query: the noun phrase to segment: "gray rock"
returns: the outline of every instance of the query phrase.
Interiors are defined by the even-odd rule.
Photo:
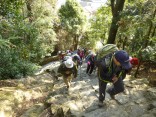
[[[115,97],[118,102],[118,103],[122,105],[128,103],[129,101],[129,96],[121,94],[119,94]]]

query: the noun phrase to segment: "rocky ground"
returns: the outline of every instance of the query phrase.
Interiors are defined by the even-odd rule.
[[[86,64],[83,64],[81,68],[79,66],[79,74],[77,78],[73,80],[69,89],[67,89],[63,81],[62,77],[55,79],[53,70],[56,72],[59,62],[54,62],[56,63],[51,63],[46,65],[34,76],[29,77],[16,80],[8,80],[0,82],[0,117],[141,117],[156,117],[156,87],[150,87],[148,84],[147,78],[135,79],[130,76],[130,75],[126,77],[125,81],[125,88],[126,88],[125,92],[120,94],[116,95],[116,100],[111,99],[107,93],[106,95],[106,105],[102,108],[97,107],[98,99],[98,81],[95,70],[91,76],[89,76],[85,73],[86,69]],[[48,72],[44,72],[47,68],[51,70]],[[109,83],[108,87],[112,85]]]

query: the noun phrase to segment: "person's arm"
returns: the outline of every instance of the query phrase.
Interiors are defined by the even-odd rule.
[[[63,74],[65,73],[64,66],[64,64],[61,64],[59,67],[57,72]]]
[[[128,74],[131,70],[132,69],[127,70],[120,68],[118,69],[117,69],[116,73],[115,73],[113,78],[112,79],[114,84],[119,78],[122,78],[124,80],[126,76],[126,74]]]

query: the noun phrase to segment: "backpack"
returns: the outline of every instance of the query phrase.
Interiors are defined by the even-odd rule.
[[[79,55],[77,54],[73,54],[72,57],[74,62],[78,65],[82,65],[82,61]]]
[[[91,54],[90,54],[86,56],[85,60],[86,64],[88,62],[90,57],[91,57]]]
[[[71,56],[64,56],[62,60],[62,62],[63,62],[69,59],[73,59],[72,58]]]
[[[106,55],[111,54],[118,50],[118,47],[114,44],[107,44],[105,45],[100,49],[97,51],[97,54],[96,59],[98,60],[103,59]]]

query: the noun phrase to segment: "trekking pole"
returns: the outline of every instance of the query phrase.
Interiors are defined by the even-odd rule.
[[[80,67],[80,79],[84,79],[83,78],[81,75],[81,69],[83,62],[81,60]]]
[[[96,75],[96,66],[94,66],[94,75]]]
[[[80,66],[80,79],[82,79],[81,76],[81,63]]]

